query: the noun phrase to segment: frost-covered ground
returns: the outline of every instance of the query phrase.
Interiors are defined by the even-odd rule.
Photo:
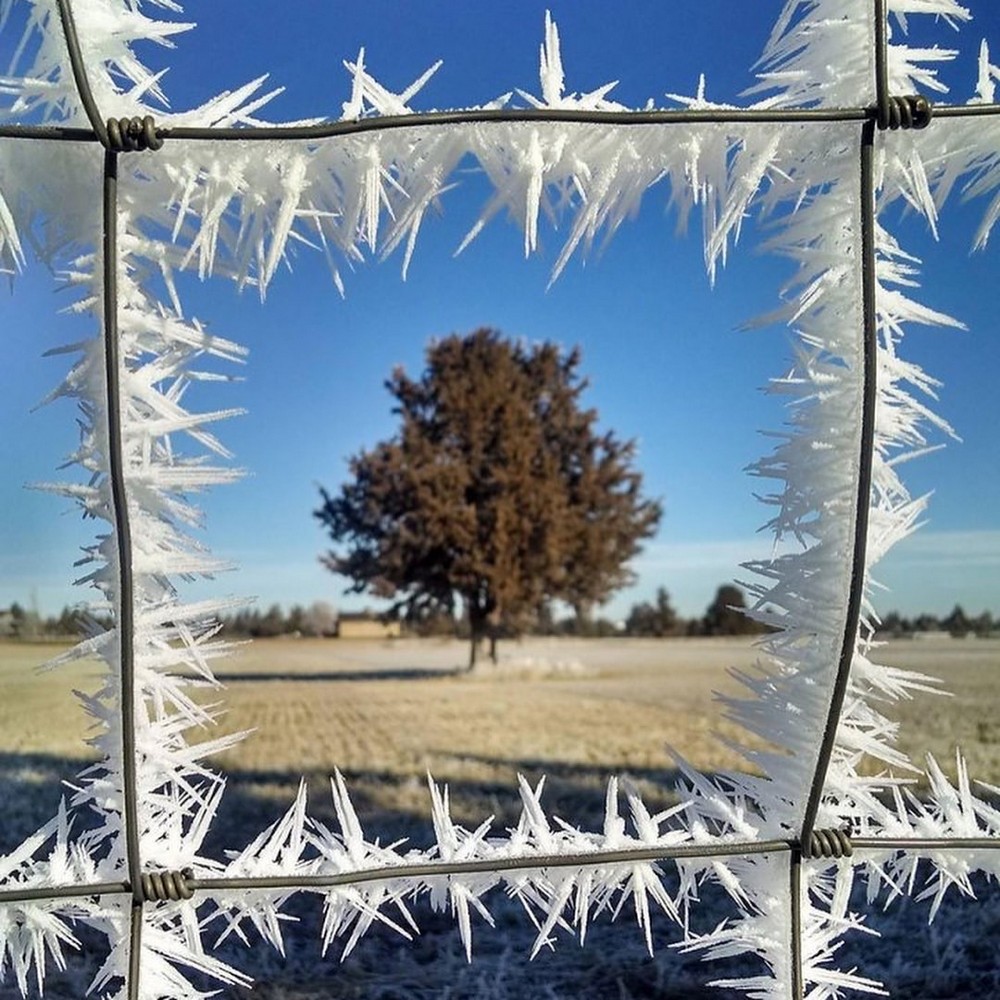
[[[677,935],[657,919],[657,952],[650,959],[633,927],[612,925],[605,920],[594,926],[584,949],[568,937],[529,963],[532,935],[513,903],[493,906],[497,929],[476,925],[476,955],[468,964],[454,924],[446,917],[417,909],[422,935],[411,944],[375,928],[343,964],[333,952],[322,958],[318,943],[318,902],[306,907],[315,924],[287,935],[287,959],[257,945],[250,952],[235,946],[227,953],[257,979],[253,989],[223,988],[218,1000],[545,1000],[736,1000],[741,994],[704,986],[706,978],[731,975],[751,965],[723,961],[709,967],[668,947]],[[856,935],[845,943],[844,966],[860,965],[867,974],[882,977],[898,1000],[990,1000],[1000,995],[1000,974],[994,941],[1000,926],[1000,907],[993,901],[944,906],[932,926],[926,923],[926,907],[903,901],[888,919],[879,919],[884,937]],[[46,996],[63,1000],[81,1000],[94,956],[74,963],[66,974],[54,973],[47,982]],[[724,904],[704,906],[703,920],[722,919],[729,914]],[[9,986],[0,988],[1,1000],[14,1000],[18,995]],[[625,925],[631,916],[623,914],[617,923]]]
[[[309,777],[311,815],[330,821],[326,775],[336,764],[345,770],[365,829],[422,843],[431,840],[425,770],[450,784],[455,819],[472,823],[496,813],[498,828],[517,818],[516,774],[549,775],[546,797],[553,813],[600,826],[606,774],[624,771],[640,784],[648,801],[670,800],[673,776],[663,744],[670,740],[707,770],[737,761],[711,735],[720,725],[711,692],[727,685],[726,666],[752,663],[753,651],[746,641],[530,641],[501,645],[502,664],[464,676],[465,645],[445,642],[327,642],[280,640],[246,646],[219,671],[227,683],[225,728],[258,730],[221,762],[231,779],[209,850],[237,846],[286,807],[303,772]],[[649,959],[636,928],[598,920],[584,950],[568,937],[529,964],[533,932],[516,903],[493,899],[497,930],[476,924],[476,960],[468,966],[452,920],[417,909],[420,938],[410,945],[389,932],[373,932],[341,966],[334,951],[321,958],[318,926],[287,933],[287,960],[255,945],[249,967],[265,1000],[319,1000],[323,998],[583,998],[702,997],[705,970],[670,947],[678,932],[663,920],[655,922],[656,955]],[[52,651],[3,645],[0,649],[0,796],[4,803],[0,850],[10,846],[52,812],[60,781],[78,769],[84,724],[69,689],[88,686],[88,669],[37,676],[29,668]],[[1000,923],[995,887],[985,887],[982,901],[946,903],[932,926],[927,925],[927,904],[900,900],[886,916],[870,915],[885,937],[849,936],[845,962],[894,984],[894,995],[915,998],[1000,996],[1000,965],[993,946]],[[924,698],[901,705],[904,743],[913,754],[929,748],[947,762],[958,739],[982,777],[1000,780],[1000,739],[993,716],[1000,685],[1000,642],[935,640],[895,643],[886,661],[940,675],[955,693],[950,698]],[[78,1000],[97,955],[91,954],[54,979],[52,996]],[[706,927],[733,914],[719,890],[709,889],[697,918]],[[319,922],[319,901],[305,899],[294,909],[308,925]],[[0,987],[1,1000],[15,996],[11,983]],[[734,975],[734,968],[719,965],[717,975]],[[223,997],[246,996],[233,987]]]
[[[492,907],[497,929],[476,925],[476,957],[468,964],[453,921],[420,908],[415,912],[423,933],[411,944],[375,928],[343,964],[333,951],[323,958],[319,948],[319,902],[291,908],[303,913],[306,925],[287,933],[286,958],[258,945],[248,950],[235,945],[223,951],[256,979],[253,991],[229,986],[216,995],[222,1000],[504,1000],[692,1000],[702,997],[737,1000],[738,993],[704,986],[706,977],[732,975],[751,964],[721,961],[709,967],[668,947],[678,936],[659,919],[654,920],[657,953],[650,959],[625,913],[615,926],[604,919],[591,930],[585,949],[567,936],[554,949],[527,960],[533,937],[515,903],[499,902]],[[926,906],[903,901],[887,916],[876,921],[884,936],[853,935],[844,946],[844,962],[883,980],[898,1000],[986,1000],[1000,996],[1000,978],[995,943],[1000,924],[1000,907],[987,890],[984,900],[943,906],[933,925],[926,924]],[[80,1000],[101,955],[96,951],[71,958],[66,973],[53,972],[46,985],[46,998]],[[702,920],[720,920],[731,914],[723,901],[705,904]],[[0,988],[1,1000],[21,1000],[10,982]]]

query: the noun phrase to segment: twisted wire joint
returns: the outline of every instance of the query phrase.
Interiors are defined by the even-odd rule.
[[[913,95],[889,97],[885,102],[878,105],[876,122],[879,130],[924,129],[930,123],[933,113],[933,107],[930,101],[922,95]]]
[[[122,118],[118,119],[112,118],[107,121],[108,149],[118,152],[157,150],[163,146],[165,140],[158,134],[153,116],[148,115],[144,117]]]
[[[156,902],[165,901],[187,900],[193,898],[194,892],[190,882],[194,877],[192,869],[186,868],[181,871],[162,871],[142,874],[140,881],[140,890],[142,901]]]
[[[828,828],[830,829],[814,829],[802,849],[803,857],[808,858],[829,858],[838,859],[853,856],[853,845],[851,841],[849,829]]]

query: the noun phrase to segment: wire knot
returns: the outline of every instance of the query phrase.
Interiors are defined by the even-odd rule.
[[[181,871],[166,871],[147,873],[142,874],[140,880],[140,891],[142,900],[151,902],[184,900],[191,899],[194,893],[190,881],[194,878],[192,869],[186,868]]]
[[[814,829],[807,842],[803,846],[803,856],[807,858],[834,858],[851,857],[853,853],[853,845],[850,838],[850,829],[828,828],[830,829]]]
[[[117,119],[111,118],[107,123],[108,149],[117,152],[159,150],[164,144],[163,138],[158,134],[153,117],[148,115],[142,118],[138,117]]]
[[[876,122],[879,130],[918,129],[926,128],[932,119],[933,107],[931,103],[924,95],[913,95],[890,97],[884,102],[878,104]]]

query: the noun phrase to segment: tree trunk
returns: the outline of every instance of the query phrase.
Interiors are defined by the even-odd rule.
[[[473,595],[464,594],[465,611],[469,626],[470,642],[469,657],[467,670],[471,672],[475,668],[477,661],[483,634],[483,616],[477,606]]]
[[[489,655],[492,662],[495,666],[498,662],[497,650],[498,636],[502,622],[502,614],[499,605],[495,605],[486,616],[487,633],[489,637],[490,643]]]
[[[471,637],[469,667],[470,671],[475,667],[483,638],[489,637],[490,642],[489,651],[490,660],[497,662],[496,648],[500,617],[498,610],[490,599],[485,605],[482,600],[475,597],[465,597]]]

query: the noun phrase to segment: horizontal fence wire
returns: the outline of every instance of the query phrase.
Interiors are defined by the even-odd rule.
[[[759,124],[857,122],[888,120],[890,96],[888,86],[886,52],[887,48],[885,0],[875,0],[876,45],[876,105],[867,107],[814,108],[715,108],[606,111],[565,108],[502,108],[417,112],[411,114],[328,121],[304,125],[262,125],[235,127],[210,127],[171,126],[155,128],[158,139],[165,140],[251,141],[256,140],[323,140],[364,133],[412,128],[484,123],[569,123],[635,126],[714,123],[754,123]],[[19,125],[0,125],[0,138],[99,142],[107,148],[110,140],[107,121],[101,115],[88,81],[69,0],[56,0],[76,86],[91,128]],[[972,105],[934,105],[934,116],[951,118],[1000,114],[998,102]]]
[[[164,140],[255,141],[297,141],[335,139],[363,133],[468,124],[520,123],[525,124],[570,123],[634,127],[679,124],[765,124],[824,123],[877,121],[880,112],[875,106],[850,108],[773,108],[673,109],[623,112],[553,108],[480,109],[426,112],[335,121],[299,126],[194,127],[190,126],[156,126],[156,135]],[[0,125],[0,138],[104,143],[107,129],[37,125]],[[934,118],[958,118],[1000,115],[1000,103],[970,105],[933,105]]]
[[[134,642],[134,585],[121,421],[121,371],[117,327],[117,157],[127,150],[155,149],[167,141],[321,141],[372,132],[469,124],[517,123],[541,125],[556,123],[644,127],[684,124],[771,124],[854,122],[861,124],[860,149],[863,378],[850,585],[841,648],[826,720],[799,836],[787,839],[720,842],[457,861],[440,861],[365,868],[331,874],[203,878],[187,873],[168,884],[192,891],[263,890],[330,890],[342,886],[398,879],[450,877],[468,874],[653,863],[660,861],[788,853],[792,935],[790,941],[793,998],[800,1000],[806,992],[802,964],[802,865],[814,861],[829,865],[837,859],[812,853],[816,820],[850,672],[864,592],[864,568],[874,446],[877,328],[875,268],[873,150],[875,128],[922,127],[930,119],[1000,115],[1000,103],[931,107],[925,98],[890,95],[887,68],[887,14],[885,0],[874,0],[876,104],[865,107],[825,108],[731,108],[606,111],[554,108],[456,110],[319,122],[311,125],[227,127],[156,126],[152,119],[104,119],[91,91],[69,0],[56,0],[75,84],[91,128],[16,124],[0,126],[0,138],[71,142],[97,142],[105,147],[103,235],[104,341],[109,452],[107,469],[113,501],[119,588],[117,628],[120,658],[123,738],[123,797],[126,879],[116,882],[0,889],[0,905],[51,899],[131,895],[127,998],[137,1000],[140,974],[143,905],[166,897],[146,895],[143,888],[157,881],[142,871],[136,782]],[[842,831],[831,831],[830,842],[848,844],[853,852],[983,851],[1000,849],[997,837],[931,838],[848,837]]]
[[[571,867],[608,867],[664,861],[709,858],[726,858],[802,852],[800,841],[793,839],[712,843],[544,855],[528,855],[468,861],[445,861],[362,868],[329,874],[223,877],[189,877],[186,882],[192,889],[206,891],[299,889],[318,891],[348,885],[366,884],[398,879],[448,877],[456,875],[520,871],[541,871]],[[931,853],[946,851],[1000,851],[1000,838],[987,837],[943,838],[920,838],[863,837],[849,839],[854,854],[880,854],[888,852]],[[128,881],[0,889],[0,905],[49,899],[122,895],[132,895]],[[803,857],[803,863],[829,864],[840,859]]]

